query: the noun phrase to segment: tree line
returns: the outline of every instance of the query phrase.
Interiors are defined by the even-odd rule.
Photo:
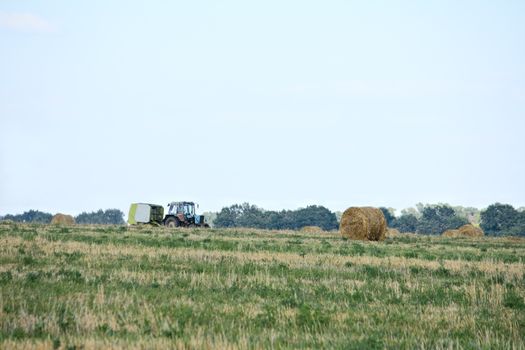
[[[245,227],[267,229],[291,229],[289,230],[299,229],[306,226],[318,226],[325,230],[330,230],[337,229],[339,225],[335,214],[328,209],[322,206],[313,205],[295,210],[269,211],[247,203],[235,204],[229,207],[225,207],[217,214],[213,223],[215,227]]]
[[[124,213],[117,209],[110,209],[104,210],[100,209],[100,210],[88,213],[89,212],[83,212],[75,217],[75,222],[79,224],[106,224],[121,225],[125,224],[124,219]],[[10,220],[15,222],[36,223],[50,224],[53,216],[52,214],[36,210],[30,210],[20,214],[12,215],[8,214],[1,218],[3,220]]]
[[[409,232],[439,235],[440,234],[449,229],[456,229],[470,222],[466,217],[460,215],[451,207],[447,205],[428,205],[423,207],[419,215],[411,213],[406,213],[396,218],[387,208],[381,208],[384,214],[388,226],[395,228],[402,232]]]
[[[440,234],[449,229],[456,229],[461,226],[468,223],[478,224],[487,235],[492,235],[499,236],[504,235],[525,236],[525,211],[521,207],[519,211],[511,205],[507,204],[496,203],[491,205],[484,210],[479,211],[474,208],[452,207],[446,204],[422,205],[418,205],[416,210],[403,210],[401,216],[397,217],[393,215],[392,211],[386,208],[381,208],[390,227],[396,228],[402,232],[410,232],[426,234]]]

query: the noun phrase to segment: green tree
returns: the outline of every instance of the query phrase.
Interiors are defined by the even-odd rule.
[[[418,219],[421,217],[421,213],[415,208],[414,207],[410,207],[401,210],[401,216],[408,215],[412,215]]]
[[[404,214],[397,218],[392,222],[392,227],[396,228],[397,229],[401,232],[416,232],[418,224],[418,218],[413,214]]]
[[[422,217],[418,220],[417,231],[418,233],[433,234],[440,234],[445,231],[451,229],[455,229],[463,225],[468,223],[468,219],[457,215],[453,208],[447,205],[441,204],[436,205],[426,206],[422,208]]]
[[[476,208],[472,207],[454,206],[453,208],[457,215],[465,218],[471,223],[475,225],[479,225],[480,223],[480,210]]]
[[[264,228],[268,228],[266,223],[264,210],[254,205],[250,205],[249,203],[244,203],[241,207],[241,211],[240,215],[237,220],[237,226],[243,227]]]
[[[520,214],[512,205],[496,203],[491,205],[486,209],[481,212],[481,227],[487,234],[496,235],[509,234],[514,231],[519,231],[519,229],[514,228],[520,226],[521,221]]]
[[[383,212],[386,222],[389,227],[392,226],[393,223],[395,219],[395,217],[390,209],[383,207],[378,208]]]
[[[525,212],[519,210],[516,224],[509,230],[508,234],[510,235],[521,236],[525,236]]]
[[[242,204],[244,205],[235,204],[229,207],[222,208],[215,218],[214,225],[218,227],[239,227],[241,218],[244,212],[244,208],[251,206],[247,203]]]
[[[104,223],[106,224],[121,225],[125,224],[124,218],[124,214],[121,210],[115,209],[108,209],[104,211]]]
[[[77,224],[98,224],[117,225],[121,225],[125,224],[123,217],[124,217],[124,213],[117,209],[108,209],[104,211],[100,208],[98,211],[89,213],[83,212],[74,218]]]
[[[293,227],[289,227],[292,229],[298,229],[307,226],[318,226],[325,230],[330,230],[338,228],[338,224],[336,215],[326,208],[322,206],[312,205],[296,210],[293,214],[294,219],[293,222]]]

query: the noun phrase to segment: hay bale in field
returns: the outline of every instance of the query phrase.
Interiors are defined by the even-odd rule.
[[[458,229],[450,230],[445,231],[442,235],[442,236],[447,237],[479,237],[484,236],[484,233],[482,229],[474,226],[470,224],[465,224],[467,225],[462,226]]]
[[[75,223],[75,219],[70,215],[63,214],[59,213],[55,214],[57,215],[54,215],[51,221],[51,224],[60,225],[74,225]]]
[[[371,207],[350,207],[342,215],[340,225],[340,234],[344,237],[356,240],[365,240],[380,241],[385,239],[387,227],[385,218],[383,213],[380,209]]]
[[[471,237],[479,237],[484,236],[484,233],[482,229],[471,224],[467,224],[462,226],[458,229],[461,235]]]
[[[323,232],[323,229],[318,226],[305,226],[300,229],[301,232],[310,233],[319,233]]]
[[[451,230],[447,230],[441,235],[444,237],[459,237],[461,234],[459,230],[455,229],[449,229]]]
[[[386,237],[394,237],[400,235],[400,231],[394,228],[387,228],[386,235]]]

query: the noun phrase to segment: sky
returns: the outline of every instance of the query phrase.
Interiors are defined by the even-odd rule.
[[[199,211],[217,211],[232,204],[246,202],[271,210],[292,209],[317,204],[338,212],[352,206],[386,206],[400,210],[418,203],[445,203],[482,208],[496,202],[525,207],[525,1],[455,1],[330,1],[84,1],[0,1],[0,215],[21,213],[30,209],[71,214],[114,207],[127,213],[130,202],[165,203],[190,199],[200,204]]]

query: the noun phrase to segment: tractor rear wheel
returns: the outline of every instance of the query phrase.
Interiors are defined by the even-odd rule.
[[[173,228],[181,226],[180,225],[179,219],[171,217],[165,220],[165,226],[170,227],[168,228]]]

